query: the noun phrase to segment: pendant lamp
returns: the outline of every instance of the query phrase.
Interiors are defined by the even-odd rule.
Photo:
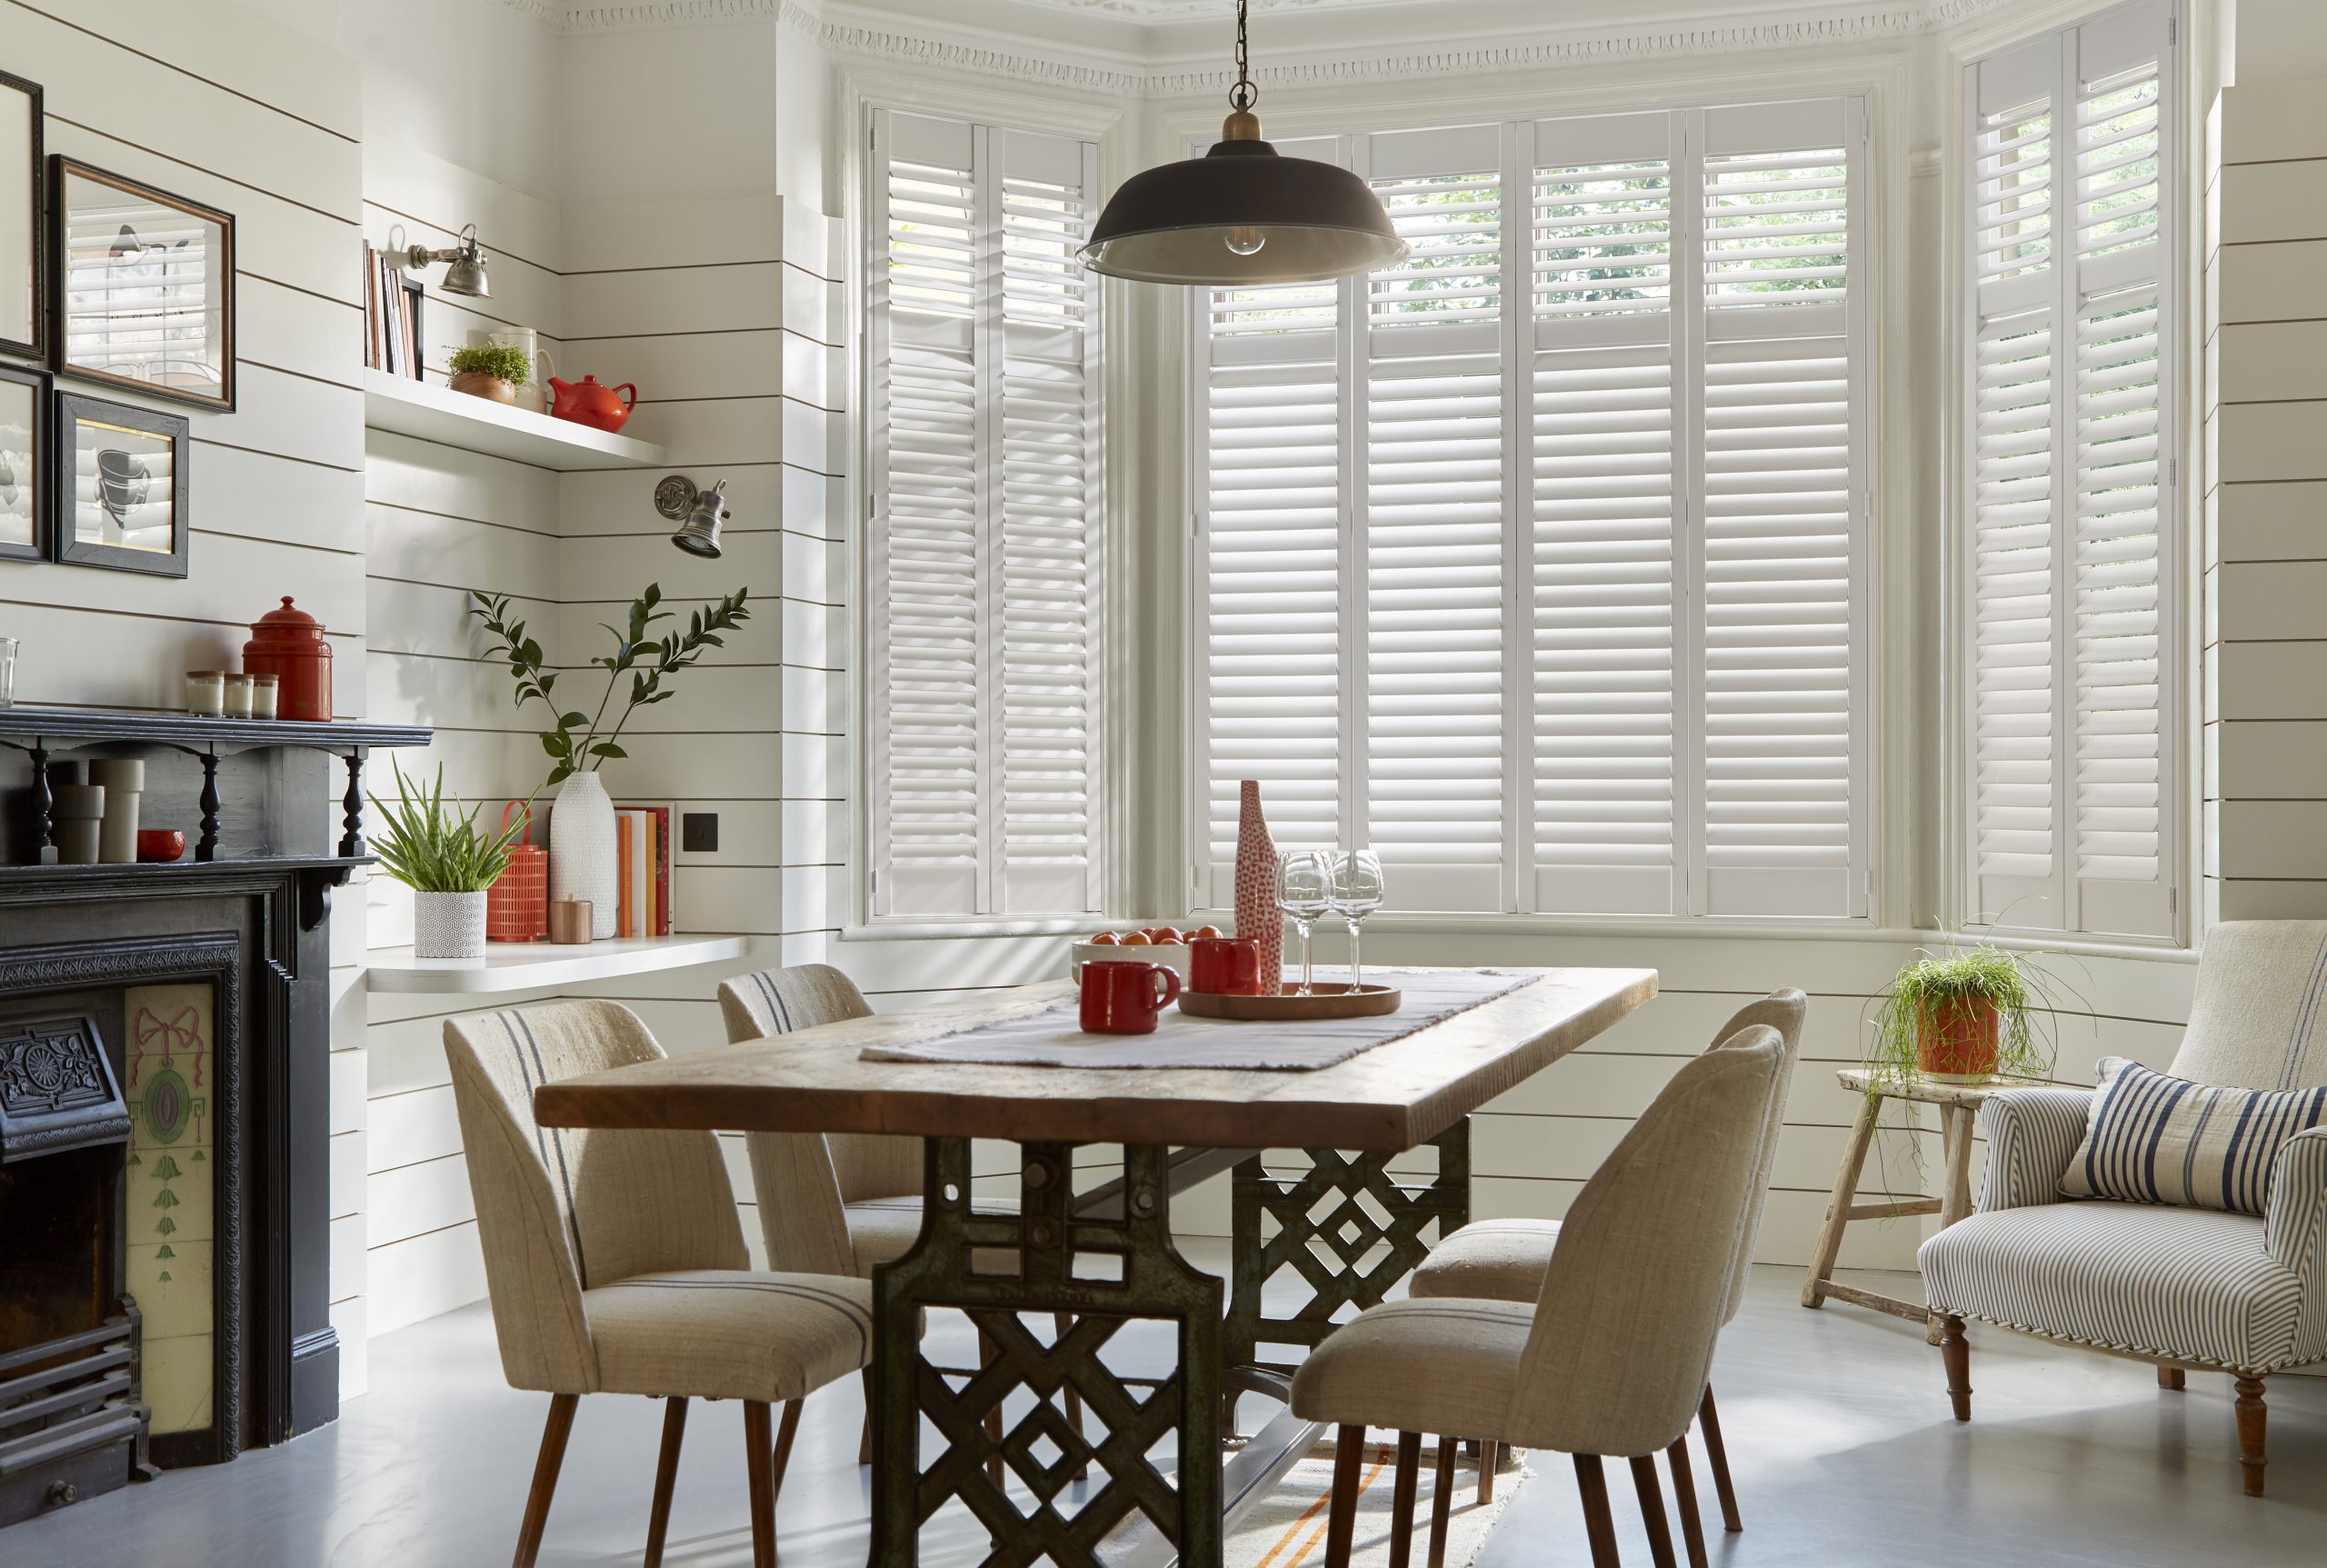
[[[1281,155],[1261,135],[1247,53],[1247,0],[1237,0],[1236,78],[1221,138],[1204,156],[1169,164],[1136,174],[1119,188],[1104,211],[1081,255],[1092,271],[1137,281],[1220,287],[1240,287],[1319,281],[1371,272],[1403,259],[1410,248],[1397,235],[1382,204],[1356,174],[1326,163]]]

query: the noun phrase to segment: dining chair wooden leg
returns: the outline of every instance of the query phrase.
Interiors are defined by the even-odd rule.
[[[1389,1552],[1389,1568],[1409,1568],[1413,1531],[1422,1435],[1419,1432],[1402,1431],[1399,1434]]]
[[[643,1568],[659,1568],[662,1562],[687,1413],[687,1399],[674,1396],[667,1399]]]
[[[580,1396],[562,1393],[553,1396],[513,1562],[514,1568],[534,1568]]]
[[[1579,1454],[1573,1455],[1593,1568],[1621,1568],[1610,1500],[1601,1458],[1597,1455]]]
[[[1630,1464],[1655,1568],[1677,1568],[1661,1488],[1657,1476],[1653,1454],[1632,1457]]]
[[[1006,1487],[1005,1463],[1000,1450],[1004,1436],[1004,1409],[998,1402],[985,1415],[984,1426],[992,1452],[987,1463],[989,1478],[997,1488]],[[978,1333],[980,1368],[989,1365],[997,1358],[997,1345],[982,1328]]]
[[[1691,1568],[1708,1568],[1708,1557],[1685,1433],[1668,1447],[1667,1459],[1673,1489],[1674,1507],[1680,1520],[1684,1548]]]
[[[1363,1463],[1365,1427],[1345,1423],[1338,1428],[1333,1483],[1330,1494],[1327,1541],[1323,1568],[1348,1568],[1352,1551],[1359,1479]]]
[[[874,1388],[873,1369],[868,1366],[861,1373],[864,1402],[864,1414],[861,1428],[860,1449],[857,1463],[860,1467],[869,1466],[872,1462],[873,1430],[872,1425],[874,1404]]]
[[[1427,1568],[1443,1568],[1451,1511],[1451,1501],[1460,1440],[1449,1435],[1442,1435],[1439,1442],[1433,1494]]]
[[[1077,1438],[1084,1437],[1084,1413],[1080,1393],[1070,1378],[1062,1384],[1065,1417]],[[1072,1328],[1074,1320],[1071,1314],[1064,1313],[1054,1313],[1054,1330],[1056,1337],[1063,1340]],[[1090,1473],[1089,1463],[1086,1459],[1078,1468],[1075,1478],[1079,1481],[1088,1481]],[[1231,1415],[1233,1416],[1233,1395],[1231,1395]]]
[[[1701,1402],[1699,1418],[1726,1532],[1742,1533],[1742,1520],[1726,1458],[1725,1448],[1713,1391],[1708,1383]]]
[[[2264,1494],[2266,1412],[2263,1382],[2261,1378],[2240,1376],[2233,1380],[2236,1396],[2234,1404],[2242,1472],[2244,1494],[2259,1498]]]
[[[779,1498],[792,1453],[804,1402],[804,1396],[784,1402],[783,1415],[779,1423],[771,1461],[771,1501]]]
[[[770,1405],[766,1402],[748,1401],[744,1403],[744,1426],[748,1469],[748,1492],[753,1568],[775,1568],[776,1553],[772,1465],[769,1462],[773,1438]]]
[[[1500,1444],[1492,1441],[1482,1441],[1479,1444],[1479,1471],[1477,1487],[1477,1501],[1482,1505],[1490,1505],[1493,1502],[1495,1476],[1500,1456]]]
[[[1972,1392],[1968,1374],[1969,1349],[1964,1323],[1961,1316],[1952,1313],[1944,1315],[1942,1327],[1941,1348],[1954,1418],[1966,1423],[1971,1418],[1971,1395]]]
[[[2185,1369],[2160,1364],[2156,1369],[2158,1383],[2161,1389],[2181,1391],[2186,1388]]]

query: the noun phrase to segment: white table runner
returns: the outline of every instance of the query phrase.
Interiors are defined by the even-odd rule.
[[[1084,1033],[1078,1025],[1074,998],[1032,1014],[907,1044],[866,1047],[862,1060],[1090,1068],[1215,1068],[1293,1072],[1326,1068],[1533,983],[1537,975],[1480,970],[1413,972],[1368,970],[1368,982],[1397,985],[1404,1004],[1396,1014],[1360,1018],[1275,1023],[1256,1023],[1196,1018],[1172,1007],[1164,1012],[1153,1034],[1125,1035]]]

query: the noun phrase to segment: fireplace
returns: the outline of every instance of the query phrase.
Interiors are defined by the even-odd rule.
[[[260,755],[219,754],[235,734],[182,719],[140,718],[159,745],[119,732],[130,717],[0,710],[0,746],[26,733],[32,765],[0,842],[18,864],[0,865],[0,1526],[177,1466],[220,1462],[327,1423],[338,1413],[338,1345],[329,1320],[329,914],[332,891],[365,859],[355,778],[364,744],[404,744],[426,734],[346,724],[287,725],[245,744]],[[101,752],[147,756],[147,814],[201,811],[207,858],[176,864],[29,864],[45,834],[45,764],[79,722]],[[328,818],[342,761],[348,780],[335,854]],[[312,730],[350,746],[335,759],[298,736]],[[199,751],[170,737],[199,734]]]

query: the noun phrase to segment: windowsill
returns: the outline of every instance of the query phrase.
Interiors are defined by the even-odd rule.
[[[836,939],[844,942],[1054,936],[1080,936],[1106,927],[1102,916],[1076,917],[997,917],[984,919],[924,919],[886,918],[840,928]]]

